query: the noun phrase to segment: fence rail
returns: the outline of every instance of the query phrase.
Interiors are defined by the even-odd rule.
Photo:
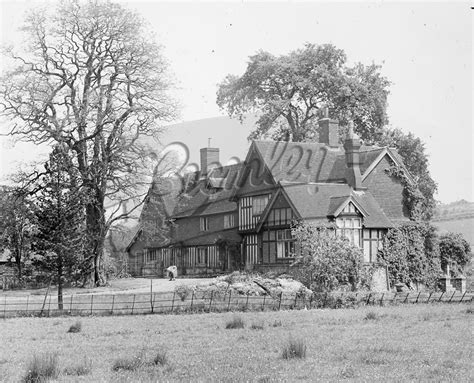
[[[193,293],[183,299],[175,293],[121,294],[110,295],[94,294],[82,294],[63,296],[63,308],[59,310],[57,297],[50,294],[45,296],[32,295],[24,297],[18,297],[0,296],[0,318],[24,316],[90,315],[132,315],[136,314],[205,312],[242,311],[269,311],[295,309],[329,308],[352,307],[364,305],[423,304],[439,302],[454,303],[473,302],[474,292],[459,293],[455,291],[447,293],[412,292],[404,293],[375,293],[371,292],[355,293],[347,293],[313,294],[309,297],[296,294],[278,294],[273,296],[267,295],[260,296],[240,295],[230,292],[223,293],[213,292],[199,292]]]

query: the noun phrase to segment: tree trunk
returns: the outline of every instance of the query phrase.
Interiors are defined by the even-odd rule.
[[[59,256],[58,263],[58,271],[57,269],[58,275],[57,281],[58,293],[58,309],[62,311],[63,309],[63,273],[62,256]]]
[[[103,251],[103,243],[105,236],[105,224],[103,204],[99,201],[94,201],[86,205],[86,221],[89,244],[89,249],[91,260],[90,273],[89,273],[91,281],[96,286],[100,286],[100,262]]]

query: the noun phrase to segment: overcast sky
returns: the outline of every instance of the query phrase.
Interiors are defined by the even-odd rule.
[[[261,48],[275,54],[285,54],[292,50],[302,47],[305,42],[334,44],[345,51],[350,62],[377,63],[382,65],[382,73],[392,82],[388,112],[391,125],[421,137],[430,156],[430,166],[433,178],[439,183],[438,199],[446,203],[460,199],[473,200],[472,58],[472,14],[469,2],[421,3],[350,2],[346,3],[244,2],[198,3],[181,2],[167,3],[147,1],[130,1],[123,4],[135,9],[147,19],[162,45],[178,85],[175,93],[182,105],[181,122],[223,115],[215,103],[217,84],[228,74],[243,74],[249,57]],[[15,31],[21,23],[23,12],[38,2],[1,2],[1,41],[5,43],[18,41],[18,35]],[[12,148],[3,139],[2,160],[0,178],[12,165],[11,160],[28,157],[21,149]]]

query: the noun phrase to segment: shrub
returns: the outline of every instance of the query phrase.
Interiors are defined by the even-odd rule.
[[[141,353],[133,357],[128,357],[116,359],[113,364],[112,369],[114,371],[126,370],[127,371],[133,371],[138,369],[144,365],[145,361],[144,352],[141,352]]]
[[[76,333],[80,332],[82,328],[82,324],[81,321],[77,320],[73,325],[71,325],[68,331],[68,333]]]
[[[155,355],[154,359],[153,360],[153,364],[156,365],[162,366],[166,364],[167,362],[167,355],[166,351],[158,351]]]
[[[64,374],[68,375],[83,376],[90,374],[92,369],[92,364],[91,360],[84,359],[84,360],[81,364],[73,365],[75,366],[66,367],[64,370]]]
[[[471,251],[469,243],[465,240],[461,234],[455,233],[447,233],[440,236],[439,244],[441,264],[445,270],[448,263],[454,275],[462,274],[464,268],[470,260],[470,251]]]
[[[181,301],[185,301],[188,296],[193,292],[193,289],[191,287],[184,285],[179,285],[175,287],[175,293],[180,297]]]
[[[293,339],[289,339],[287,343],[284,346],[282,352],[282,359],[304,358],[306,357],[307,346],[306,346],[304,341],[300,339],[298,340]]]
[[[34,355],[32,359],[27,363],[27,372],[23,379],[23,383],[38,383],[57,378],[59,373],[58,360],[57,354],[53,353],[46,353],[41,355]]]
[[[231,320],[227,322],[225,328],[228,329],[240,329],[245,327],[245,325],[243,319],[239,316],[234,316]]]

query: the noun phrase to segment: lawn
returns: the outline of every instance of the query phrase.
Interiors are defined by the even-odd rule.
[[[17,318],[0,321],[0,380],[8,382],[21,381],[33,356],[56,353],[60,373],[56,381],[68,382],[222,381],[226,382],[243,381],[269,382],[274,381],[444,381],[468,382],[472,376],[472,319],[473,307],[465,304],[421,304],[390,307],[368,307],[359,309],[321,310],[181,315],[154,315],[109,317]],[[305,351],[306,358],[283,358],[283,351],[290,340]],[[67,332],[73,324],[76,332]]]

